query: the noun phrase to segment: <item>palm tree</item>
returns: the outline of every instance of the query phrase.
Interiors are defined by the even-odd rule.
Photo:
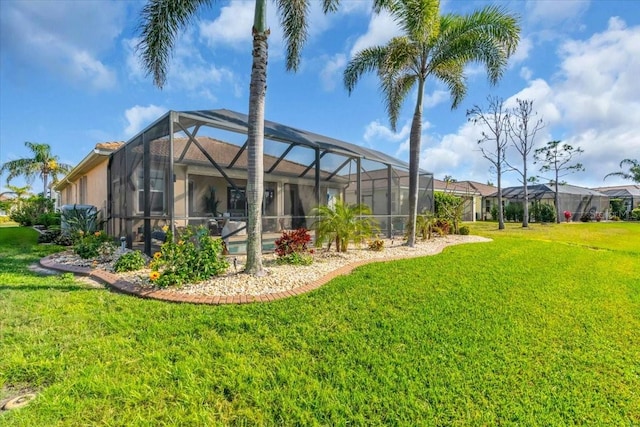
[[[633,159],[625,159],[620,162],[620,168],[622,169],[625,165],[629,165],[629,172],[620,171],[607,174],[604,178],[605,179],[610,176],[618,176],[624,179],[630,180],[636,183],[640,183],[640,161]]]
[[[316,231],[316,245],[321,246],[324,242],[328,242],[328,247],[330,250],[331,242],[336,241],[336,252],[346,252],[350,240],[358,244],[371,237],[377,232],[378,228],[376,222],[370,216],[372,212],[368,206],[363,204],[350,204],[343,202],[341,198],[338,198],[333,206],[320,206],[314,210],[314,215],[319,218],[314,224]]]
[[[489,80],[493,85],[499,80],[506,66],[508,57],[514,52],[519,40],[519,27],[516,17],[497,7],[489,6],[466,16],[451,14],[440,16],[440,0],[390,0],[384,4],[404,32],[403,36],[393,38],[387,45],[367,48],[359,52],[351,59],[344,72],[344,83],[350,94],[363,73],[377,71],[392,129],[395,130],[401,107],[406,97],[417,84],[417,100],[413,115],[410,135],[409,188],[409,217],[410,231],[407,244],[414,247],[415,237],[418,193],[419,159],[421,140],[424,91],[428,76],[441,81],[449,88],[452,99],[452,108],[456,108],[466,94],[465,66],[474,61],[485,65]]]
[[[7,187],[9,191],[2,192],[0,195],[1,196],[13,195],[14,197],[10,200],[12,205],[19,209],[22,207],[22,204],[26,196],[30,194],[31,187],[30,185],[22,186],[23,187],[11,185],[8,184]]]
[[[48,181],[51,176],[53,183],[57,182],[59,174],[66,174],[72,169],[71,165],[59,162],[59,157],[51,153],[51,147],[47,144],[30,142],[26,141],[25,145],[33,153],[33,157],[14,160],[4,163],[0,169],[0,174],[8,170],[7,184],[13,179],[18,176],[24,176],[30,185],[37,175],[43,180],[43,196],[47,198]]]
[[[261,209],[263,198],[263,174],[264,113],[268,49],[267,40],[269,33],[266,21],[266,0],[256,0],[253,28],[253,59],[250,83],[248,114],[248,174],[246,194],[248,206],[247,247],[247,259],[245,273],[260,276],[266,274],[262,262],[262,218]],[[142,10],[141,39],[138,48],[141,53],[143,63],[149,74],[153,74],[155,84],[160,88],[165,84],[170,56],[177,33],[188,25],[200,7],[211,5],[214,0],[150,0]],[[275,0],[287,47],[286,69],[296,71],[299,65],[301,49],[307,38],[308,18],[310,3],[306,1],[298,2],[283,0]],[[323,0],[323,9],[325,13],[335,11],[339,0]]]

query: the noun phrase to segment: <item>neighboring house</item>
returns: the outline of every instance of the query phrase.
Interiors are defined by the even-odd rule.
[[[96,144],[95,148],[76,166],[64,177],[59,181],[53,184],[52,189],[58,194],[55,196],[56,202],[56,207],[60,208],[65,205],[81,204],[82,205],[92,205],[102,212],[103,217],[106,218],[107,208],[108,191],[107,180],[107,168],[110,155],[125,144],[122,142],[105,142]]]
[[[170,111],[125,144],[108,151],[96,149],[65,177],[55,188],[60,194],[60,204],[82,203],[95,205],[106,212],[107,231],[110,235],[126,237],[130,246],[137,242],[144,245],[144,252],[150,253],[153,238],[164,225],[176,228],[192,225],[206,225],[212,234],[242,233],[246,225],[247,213],[246,193],[248,160],[247,143],[247,116],[227,109],[183,112]],[[278,233],[282,230],[303,227],[311,228],[314,222],[313,211],[317,206],[330,203],[338,196],[351,203],[358,200],[371,205],[376,219],[390,234],[392,221],[403,220],[408,214],[408,206],[399,199],[402,190],[401,178],[408,175],[408,164],[383,153],[331,138],[265,120],[263,233]],[[420,207],[432,209],[432,173],[422,172]],[[372,176],[380,176],[374,183],[384,189],[375,199],[367,198],[367,191],[373,183]]]
[[[608,195],[611,201],[618,199],[622,202],[625,214],[624,217],[629,219],[630,212],[635,208],[640,207],[640,185],[624,185],[620,186],[614,186],[593,188],[595,190]]]
[[[604,218],[608,218],[609,206],[609,196],[601,192],[587,188],[564,184],[558,185],[559,201],[559,210],[561,213],[567,211],[571,212],[573,220],[579,220],[585,214],[595,215],[597,213],[603,214]],[[554,206],[555,186],[551,184],[536,184],[527,186],[530,203],[538,202]],[[503,203],[522,203],[524,200],[524,186],[511,187],[503,188]],[[497,198],[497,192],[492,195],[495,201]]]
[[[496,187],[473,181],[445,181],[434,179],[434,192],[445,192],[456,196],[461,197],[465,200],[463,217],[462,221],[473,221],[490,219],[490,210],[491,206],[489,196],[496,192]]]

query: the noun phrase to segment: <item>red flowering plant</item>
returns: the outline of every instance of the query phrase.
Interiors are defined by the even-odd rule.
[[[289,231],[283,231],[281,237],[275,241],[275,252],[278,258],[277,261],[280,264],[309,265],[313,262],[311,255],[314,252],[306,247],[311,241],[311,237],[307,229],[303,228],[298,228],[297,230]]]
[[[566,210],[565,212],[564,210],[564,214],[563,212],[566,222],[569,222],[570,218],[571,220],[572,215],[570,211]]]

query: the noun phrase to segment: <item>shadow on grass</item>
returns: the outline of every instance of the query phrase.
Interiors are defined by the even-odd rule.
[[[24,291],[28,292],[33,291],[60,291],[64,292],[83,291],[105,290],[101,287],[94,287],[81,284],[74,284],[70,283],[66,284],[44,284],[32,284],[0,285],[0,292],[13,291]]]

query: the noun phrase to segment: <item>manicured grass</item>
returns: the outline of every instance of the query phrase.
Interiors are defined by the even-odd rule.
[[[10,426],[55,425],[467,425],[636,425],[640,417],[640,224],[603,223],[593,224],[532,225],[528,231],[513,225],[498,233],[496,224],[473,224],[472,233],[492,236],[493,242],[452,247],[437,256],[364,266],[309,294],[275,303],[235,306],[194,306],[148,301],[89,288],[68,278],[35,276],[25,267],[51,248],[37,248],[32,230],[0,229],[0,388],[38,388],[38,398],[25,408],[0,414],[0,424]]]

